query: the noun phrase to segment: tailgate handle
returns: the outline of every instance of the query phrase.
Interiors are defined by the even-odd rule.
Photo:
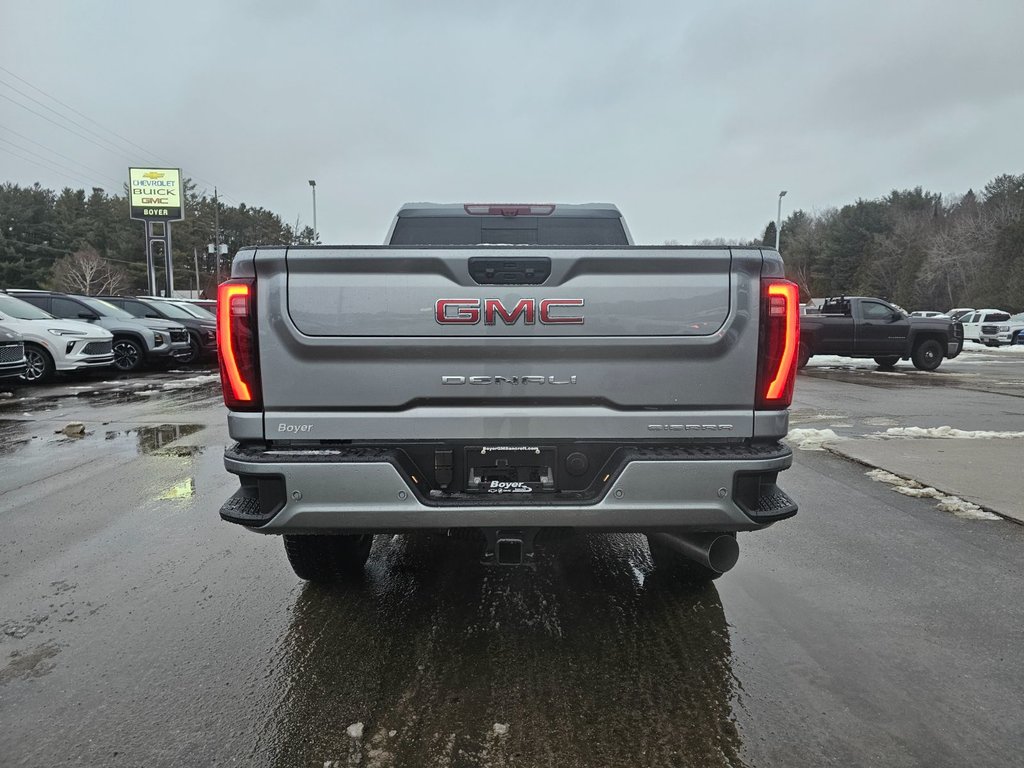
[[[479,285],[542,285],[550,276],[551,264],[550,258],[542,257],[514,258],[472,257],[469,260],[469,272],[472,279]]]

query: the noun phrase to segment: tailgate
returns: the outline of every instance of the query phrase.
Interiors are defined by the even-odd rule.
[[[268,438],[286,424],[314,423],[320,439],[391,439],[391,431],[408,439],[470,436],[623,437],[622,428],[610,426],[629,416],[626,432],[641,437],[662,436],[687,420],[705,429],[726,424],[725,437],[750,436],[757,360],[759,283],[763,261],[759,250],[663,247],[589,248],[323,248],[261,249],[256,255],[261,372]],[[426,434],[412,434],[407,418],[418,418]]]

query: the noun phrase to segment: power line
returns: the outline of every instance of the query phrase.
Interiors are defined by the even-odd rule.
[[[21,96],[49,111],[61,119],[82,130],[101,141],[105,142],[117,152],[123,152],[122,148],[116,146],[113,142],[92,130],[61,113],[39,100],[12,86],[8,83],[0,79],[0,84],[5,86]]]
[[[91,180],[86,179],[75,172],[68,169],[62,171],[38,161],[23,156],[4,147],[0,147],[0,151],[6,152],[11,155],[21,160],[41,167],[53,173],[69,178],[75,179],[77,183],[82,183],[91,186],[95,183]],[[53,162],[46,160],[47,163]]]
[[[117,154],[120,152],[111,149],[76,131],[56,121],[49,117],[26,106],[4,94],[0,93],[0,97],[43,119],[52,124],[75,135],[104,150],[113,154]],[[124,157],[124,155],[119,156]]]
[[[34,85],[20,76],[4,67],[0,66],[0,71],[4,72],[68,110],[144,153],[159,160],[166,165],[168,162],[155,153],[148,150],[105,126],[50,94]],[[13,87],[8,84],[3,83],[9,87]]]
[[[169,166],[173,165],[164,158],[107,127],[28,81],[5,67],[0,66],[1,70],[30,88],[110,134],[126,144],[142,152],[147,156],[157,159],[161,164]],[[70,129],[2,94],[0,96],[36,115],[110,152],[117,152],[122,157],[129,157],[123,148],[117,147],[115,143],[76,122],[40,101],[0,79],[0,83],[46,109],[64,120],[109,144],[113,149],[98,144],[87,137]],[[217,185],[201,177],[196,176],[192,178],[208,187]],[[223,197],[239,205],[238,201],[228,193],[221,193]]]
[[[0,243],[11,243],[33,248],[39,248],[55,252],[55,254],[68,255],[72,255],[76,252],[67,249],[59,248],[43,244],[31,243],[14,239],[6,238],[0,236]],[[145,266],[145,260],[131,261],[111,257],[101,256],[105,260],[117,263],[135,266]],[[58,255],[40,254],[20,254],[22,258],[58,258]]]
[[[112,181],[115,185],[121,183],[102,172],[80,163],[72,158],[52,150],[50,150],[44,146],[25,137],[21,137],[25,140],[38,145],[58,156],[66,159],[95,174],[99,177]],[[10,145],[21,151],[33,156],[37,157],[61,167],[65,167],[46,157],[21,146],[7,139],[0,137],[0,141]],[[71,168],[67,168],[67,170],[78,172]],[[16,135],[21,135],[16,133],[12,131]]]

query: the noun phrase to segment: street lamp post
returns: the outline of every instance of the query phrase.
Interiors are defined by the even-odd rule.
[[[316,201],[316,181],[311,178],[308,182],[312,189],[313,213],[313,229],[314,233],[313,242],[315,246],[318,242],[317,224]]]
[[[780,241],[781,219],[781,207],[782,199],[787,193],[786,189],[779,192],[778,199],[778,206],[776,224],[776,239],[775,248],[777,252],[779,249]]]

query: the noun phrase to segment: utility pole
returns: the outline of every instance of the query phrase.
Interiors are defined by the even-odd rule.
[[[199,298],[200,288],[200,275],[198,261],[197,249],[198,248],[194,247],[194,259],[195,279],[196,283],[195,294],[195,298]]]
[[[786,189],[779,192],[778,199],[778,206],[776,224],[776,239],[775,248],[777,252],[779,250],[780,240],[781,218],[781,207],[782,199],[787,193]]]
[[[216,185],[214,192],[215,214],[214,250],[216,261],[217,286],[222,282],[222,272],[221,257],[219,235],[219,200]]]
[[[308,182],[312,189],[313,213],[313,245],[318,244],[317,217],[316,206],[316,181],[311,178]]]

